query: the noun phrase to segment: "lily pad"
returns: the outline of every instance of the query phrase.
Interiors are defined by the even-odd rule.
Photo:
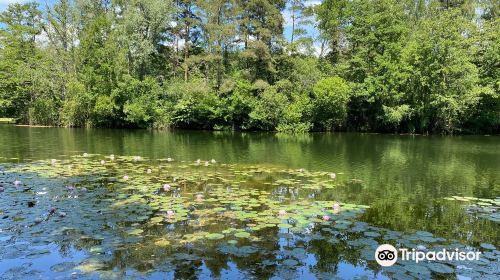
[[[212,240],[218,240],[224,238],[224,235],[219,233],[211,233],[206,235],[206,238]]]
[[[447,265],[439,263],[429,263],[427,266],[428,268],[434,272],[439,273],[446,274],[453,273],[454,271],[454,269]]]
[[[283,261],[283,264],[287,266],[295,266],[299,264],[298,261],[297,261],[293,259],[287,259]]]
[[[242,238],[248,238],[250,235],[250,233],[246,232],[238,232],[234,234],[235,237]]]
[[[490,250],[496,250],[496,246],[492,244],[486,243],[481,243],[480,246],[485,249]]]
[[[141,229],[130,229],[132,230],[128,230],[126,233],[129,235],[139,235],[143,233],[144,231]]]

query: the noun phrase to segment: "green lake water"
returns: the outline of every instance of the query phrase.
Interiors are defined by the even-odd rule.
[[[173,278],[274,279],[393,278],[397,279],[450,278],[460,277],[496,279],[500,276],[500,217],[498,213],[500,198],[500,136],[432,136],[343,133],[317,133],[294,136],[269,133],[183,131],[167,132],[140,130],[38,128],[0,125],[0,184],[4,189],[0,196],[0,279],[36,279],[123,278],[168,279]],[[376,246],[386,243],[411,248],[421,245],[428,249],[445,247],[481,251],[484,256],[477,262],[454,262],[414,264],[401,262],[389,268],[382,268],[373,259]]]

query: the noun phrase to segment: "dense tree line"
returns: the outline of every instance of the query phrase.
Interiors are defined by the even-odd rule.
[[[498,0],[325,0],[319,5],[311,6],[302,0],[60,0],[52,5],[40,7],[36,3],[12,4],[0,15],[0,116],[16,118],[20,123],[69,126],[228,129],[249,130],[272,130],[293,132],[339,130],[427,133],[494,133],[500,131],[500,4]],[[291,18],[291,36],[284,37],[284,12]],[[306,30],[313,24],[320,34],[312,36]]]

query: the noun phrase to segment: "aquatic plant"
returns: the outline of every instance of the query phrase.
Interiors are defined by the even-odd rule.
[[[472,215],[476,215],[482,218],[495,222],[500,223],[500,197],[494,198],[496,199],[479,198],[468,196],[452,196],[443,198],[448,201],[453,201],[461,203],[465,203],[464,209],[468,214]]]
[[[442,246],[448,241],[423,230],[407,234],[373,226],[359,220],[369,207],[332,200],[342,183],[341,177],[333,182],[326,172],[321,172],[255,165],[248,166],[219,163],[216,168],[201,168],[191,161],[150,161],[146,158],[120,156],[104,165],[99,163],[99,155],[88,155],[88,157],[73,156],[49,166],[46,161],[36,161],[23,165],[12,164],[4,167],[5,173],[0,175],[0,181],[22,180],[33,192],[26,192],[21,188],[12,189],[1,196],[0,209],[8,219],[0,220],[0,230],[8,223],[13,224],[0,235],[17,233],[19,238],[31,243],[44,242],[48,244],[69,242],[90,256],[74,264],[58,264],[54,270],[76,271],[86,276],[92,273],[111,273],[115,267],[111,257],[118,258],[125,252],[144,256],[127,259],[136,269],[152,263],[168,262],[171,267],[178,267],[183,261],[192,265],[194,261],[228,258],[235,262],[241,257],[254,258],[259,265],[276,266],[284,276],[305,265],[304,260],[317,254],[314,248],[337,248],[343,254],[350,250],[354,253],[344,259],[374,263],[373,248],[382,242],[396,242],[423,252]],[[402,264],[390,270],[383,269],[383,273],[395,278],[413,277],[430,278],[431,273],[446,274],[459,272],[454,263],[415,268],[408,264]],[[484,243],[479,246],[489,258],[499,258],[494,244]],[[8,247],[5,252],[26,257],[31,252]],[[491,274],[498,273],[488,268],[485,260],[484,264],[474,264]],[[473,200],[475,204],[488,203],[490,208],[495,205],[496,201]],[[274,244],[291,244],[273,249]],[[24,203],[13,204],[15,198]],[[5,253],[0,253],[0,262]]]

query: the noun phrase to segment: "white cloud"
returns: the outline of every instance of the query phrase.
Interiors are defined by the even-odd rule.
[[[304,4],[307,6],[312,6],[321,4],[323,2],[320,0],[310,0],[312,1],[308,1]]]
[[[283,18],[285,23],[285,26],[291,26],[292,24],[292,16],[290,11],[288,10],[289,6],[288,4],[286,8],[282,13]],[[321,4],[323,2],[320,0],[310,0],[305,2],[305,6],[310,7],[308,6],[313,6]]]
[[[28,0],[0,0],[0,12],[2,12],[7,9],[7,8],[10,4],[17,3],[24,3],[30,1]]]
[[[0,0],[0,5],[6,5],[6,6],[13,3],[20,3],[27,2],[27,0]]]
[[[26,0],[0,0],[0,13],[6,10],[9,5],[15,3],[22,3],[28,1]]]

